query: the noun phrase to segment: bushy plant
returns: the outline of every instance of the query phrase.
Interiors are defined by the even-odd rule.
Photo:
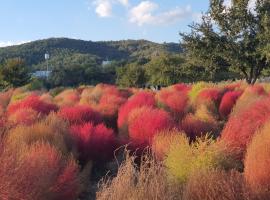
[[[60,93],[56,96],[55,95],[54,100],[58,106],[63,106],[61,107],[69,106],[73,106],[77,104],[80,100],[80,95],[78,91],[74,89],[67,89],[69,90],[65,90]]]
[[[235,115],[231,115],[222,132],[221,137],[223,141],[228,143],[231,147],[235,149],[235,151],[239,151],[239,158],[242,158],[245,153],[247,145],[249,144],[252,138],[258,129],[261,128],[270,117],[269,113],[270,111],[270,103],[269,105],[270,99],[268,98],[263,98],[265,99],[259,100],[254,103],[249,107],[243,110],[239,113]]]
[[[166,89],[162,89],[161,91],[157,93],[156,98],[159,106],[163,108],[167,111],[171,113],[173,117],[177,120],[181,119],[186,113],[188,110],[188,97],[186,93],[187,92],[180,92],[170,89],[172,90]]]
[[[38,121],[41,117],[41,115],[36,111],[30,108],[22,108],[13,113],[8,116],[8,120],[11,124],[16,126],[17,125],[31,125]]]
[[[156,134],[153,139],[151,147],[153,152],[153,153],[158,160],[164,160],[166,155],[167,155],[171,144],[174,143],[174,142],[182,139],[182,135],[186,134],[176,129],[172,129],[174,130],[164,130]]]
[[[92,109],[91,107],[87,106],[75,106],[71,107],[64,107],[59,110],[58,115],[59,116],[64,119],[68,121],[71,125],[76,124],[82,124],[86,123],[91,122],[95,124],[100,123],[102,119],[101,118],[100,114]]]
[[[42,114],[47,115],[51,112],[55,112],[58,109],[56,105],[47,103],[40,100],[40,97],[35,95],[31,95],[20,101],[13,103],[9,104],[8,109],[7,107],[7,112],[9,115],[16,112],[17,110],[25,108],[30,108]]]
[[[21,125],[17,126],[9,131],[7,138],[7,143],[11,146],[19,149],[26,145],[31,145],[37,142],[44,142],[48,143],[61,151],[61,152],[66,153],[72,150],[72,146],[70,137],[68,133],[68,127],[66,123],[62,120],[58,118],[55,114],[51,114],[45,119],[30,126]]]
[[[238,99],[242,94],[242,91],[227,91],[222,98],[219,108],[219,112],[222,117],[224,118],[228,117],[232,110],[235,104]]]
[[[209,120],[203,119],[193,114],[188,114],[180,123],[180,129],[183,130],[190,139],[192,141],[193,141],[198,137],[205,136],[203,135],[210,134],[216,136],[218,132],[219,128],[219,127],[216,121],[214,120]]]
[[[245,167],[244,172],[245,177],[248,183],[252,190],[256,193],[262,193],[267,196],[270,197],[270,172],[269,168],[270,162],[270,147],[269,149],[270,143],[270,124],[268,121],[263,128],[256,133],[247,149],[247,151],[244,164]]]
[[[189,92],[188,95],[192,104],[193,103],[196,101],[197,97],[199,94],[203,89],[211,87],[211,84],[204,82],[199,82],[195,84],[194,84]]]
[[[145,106],[151,107],[155,107],[156,101],[155,103],[155,99],[153,93],[147,92],[138,92],[138,93],[128,99],[128,100],[125,104],[120,107],[118,115],[118,119],[117,124],[118,122],[118,127],[120,130],[120,132],[122,132],[126,134],[127,124],[128,117],[130,113],[133,109],[138,108]]]
[[[49,144],[41,143],[36,143],[30,146],[26,146],[20,151],[16,151],[5,146],[0,155],[0,161],[2,164],[0,170],[0,199],[18,199],[31,200],[35,199],[46,200],[50,199],[59,200],[65,199],[70,200],[76,200],[80,194],[81,186],[79,176],[79,168],[75,161],[72,157],[65,157],[55,148]]]
[[[199,170],[225,169],[231,169],[235,168],[236,164],[233,160],[234,159],[231,155],[227,153],[227,146],[223,145],[220,143],[216,143],[210,138],[206,137],[198,139],[194,143],[190,144],[188,138],[183,135],[180,139],[172,143],[168,152],[165,160],[165,164],[171,177],[176,179],[180,182],[183,183],[187,181],[190,175]]]
[[[71,129],[71,135],[75,143],[79,153],[79,157],[83,164],[84,164],[88,161],[93,161],[99,163],[105,162],[109,161],[112,157],[115,149],[116,147],[116,139],[114,133],[112,129],[108,129],[104,124],[100,124],[96,126],[91,123],[87,123],[85,124],[72,126]]]
[[[129,119],[128,129],[130,138],[132,141],[140,143],[147,143],[147,144],[151,143],[152,139],[153,139],[154,135],[161,131],[166,129],[170,129],[174,127],[174,123],[172,119],[168,113],[162,110],[150,108],[151,107],[142,107],[133,110],[130,115],[132,116],[133,111],[137,114],[132,118],[134,119]]]

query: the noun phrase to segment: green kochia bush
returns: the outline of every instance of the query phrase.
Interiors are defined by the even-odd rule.
[[[195,143],[189,144],[189,140],[186,136],[182,135],[182,138],[172,143],[168,152],[165,160],[165,164],[168,170],[170,177],[175,178],[179,181],[183,183],[187,181],[188,177],[198,170],[224,169],[230,169],[239,167],[239,163],[234,160],[232,155],[229,152],[224,144],[219,142],[215,142],[210,138],[206,137],[197,139]]]

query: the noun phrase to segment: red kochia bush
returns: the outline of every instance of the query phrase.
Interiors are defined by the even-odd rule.
[[[23,108],[24,109],[18,109],[15,113],[11,114],[8,118],[8,120],[11,124],[18,125],[31,125],[35,123],[36,121],[40,119],[40,114],[36,111],[32,109],[26,108],[27,109]]]
[[[155,134],[163,130],[170,129],[174,127],[174,124],[172,119],[168,113],[162,110],[150,108],[148,107],[141,107],[139,112],[135,110],[132,112],[136,112],[136,116],[131,120],[129,122],[129,135],[132,141],[139,143],[151,143],[152,140]]]
[[[83,125],[76,125],[71,127],[71,133],[73,138],[75,142],[80,155],[80,160],[84,163],[88,161],[102,162],[109,161],[112,157],[116,146],[116,142],[113,130],[111,129],[106,128],[105,125],[101,124],[95,126],[91,123],[87,123]]]
[[[138,108],[144,106],[154,107],[156,103],[155,104],[155,99],[153,93],[142,91],[144,92],[140,92],[128,99],[128,101],[119,109],[118,120],[118,127],[120,128],[126,125],[128,116],[131,111],[136,108]]]
[[[0,155],[0,160],[1,164],[0,173],[1,178],[0,181],[0,199],[12,199],[35,200],[33,199],[45,200],[49,199],[60,200],[64,199],[71,200],[75,200],[78,198],[80,191],[79,168],[73,158],[66,158],[58,151],[53,147],[48,144],[38,143],[34,145],[25,147],[22,151],[18,152],[5,146]]]
[[[247,149],[247,151],[245,159],[245,167],[244,174],[247,181],[253,192],[266,193],[267,196],[268,194],[268,198],[269,200],[270,192],[270,167],[269,169],[270,161],[270,125],[269,120],[264,127],[256,133]]]
[[[166,89],[164,89],[157,93],[156,97],[159,104],[160,105],[170,112],[174,117],[176,119],[182,118],[186,112],[187,110],[188,101],[188,97],[186,92],[180,92],[172,90]]]
[[[93,110],[91,107],[87,106],[75,106],[73,107],[64,107],[59,110],[58,115],[59,116],[64,119],[68,121],[71,124],[82,124],[90,122],[96,124],[101,122],[101,118],[100,114]]]
[[[220,100],[222,97],[222,91],[219,89],[212,88],[210,89],[205,89],[200,92],[198,97],[199,99],[203,99],[209,101],[211,101],[218,104]]]
[[[232,109],[234,106],[237,100],[242,94],[244,92],[240,91],[228,91],[230,92],[226,92],[223,97],[220,104],[219,108],[219,112],[222,117],[226,117],[231,113]]]
[[[269,98],[265,98],[260,100],[259,100],[252,104],[250,107],[246,108],[239,113],[230,117],[224,129],[221,134],[221,138],[233,148],[240,151],[240,153],[239,155],[241,159],[246,150],[247,145],[249,144],[255,132],[264,125],[264,124],[270,117],[269,112],[270,114],[270,100]]]
[[[176,91],[183,92],[187,93],[191,88],[191,87],[185,84],[180,83],[178,84],[172,85],[171,88],[172,88]]]
[[[188,114],[181,122],[180,125],[180,129],[184,131],[188,137],[192,140],[194,140],[198,137],[200,137],[210,133],[214,135],[217,133],[218,129],[218,125],[216,122],[212,121],[205,121],[201,119],[200,119],[192,114]]]
[[[57,111],[57,106],[53,104],[51,104],[41,101],[39,96],[33,95],[31,95],[20,101],[9,105],[7,111],[8,114],[11,114],[16,112],[17,110],[25,108],[25,109],[29,108],[34,110],[38,112],[39,113],[47,115],[51,112],[53,112]]]

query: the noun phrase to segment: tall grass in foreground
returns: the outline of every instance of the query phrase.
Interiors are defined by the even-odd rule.
[[[119,167],[118,175],[112,180],[105,179],[101,181],[97,195],[97,200],[143,200],[141,199],[150,200],[165,200],[181,199],[182,190],[182,186],[175,183],[167,179],[166,171],[162,164],[155,161],[151,156],[147,155],[142,158],[140,166],[135,163],[135,157],[127,155],[125,162]]]

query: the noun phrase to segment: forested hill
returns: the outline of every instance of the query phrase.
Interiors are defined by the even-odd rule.
[[[64,63],[68,62],[72,58],[73,61],[76,60],[79,62],[87,62],[94,59],[96,62],[100,62],[103,60],[114,60],[118,61],[123,60],[132,60],[144,58],[150,58],[154,56],[166,53],[172,53],[172,54],[181,52],[180,45],[175,43],[166,43],[160,44],[144,40],[133,40],[111,41],[106,41],[98,42],[78,40],[74,39],[62,38],[49,38],[51,39],[40,40],[16,46],[6,47],[0,48],[0,62],[8,58],[20,57],[20,58],[24,59],[29,66],[34,66],[41,65],[44,61],[44,55],[47,51],[51,56],[51,62],[59,63],[60,62]]]

